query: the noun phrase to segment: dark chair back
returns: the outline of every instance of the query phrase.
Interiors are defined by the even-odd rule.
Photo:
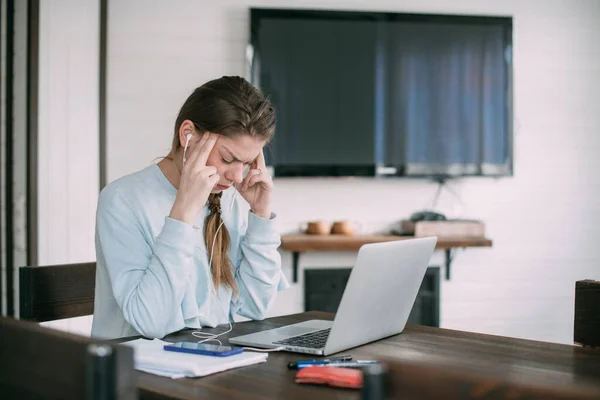
[[[591,280],[576,281],[575,292],[574,333],[574,342],[583,346],[600,348],[600,281]]]
[[[85,263],[45,266],[26,266],[19,269],[20,308],[19,313],[20,319],[41,322],[93,314],[94,305],[96,262]]]
[[[7,318],[0,318],[0,397],[8,399],[73,399],[98,400],[111,399],[128,400],[137,398],[136,375],[134,370],[133,349],[129,347],[78,336],[39,326],[35,323]]]

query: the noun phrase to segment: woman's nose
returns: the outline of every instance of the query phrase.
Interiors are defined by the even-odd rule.
[[[236,163],[236,165],[232,165],[229,171],[228,170],[229,174],[226,175],[226,178],[237,184],[241,184],[243,180],[244,165],[242,164],[237,165]]]

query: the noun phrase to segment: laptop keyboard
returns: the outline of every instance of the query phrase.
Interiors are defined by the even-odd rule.
[[[327,329],[321,330],[297,336],[274,342],[276,344],[280,344],[292,346],[309,348],[314,349],[319,349],[325,347],[326,342],[330,332],[331,327]]]

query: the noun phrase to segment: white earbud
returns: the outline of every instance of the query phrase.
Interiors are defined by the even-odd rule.
[[[186,141],[184,149],[183,160],[183,165],[185,165],[186,159],[186,153],[189,143],[190,140],[192,136],[192,134],[191,133],[186,135]]]

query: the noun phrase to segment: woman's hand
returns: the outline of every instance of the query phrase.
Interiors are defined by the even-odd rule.
[[[253,212],[260,217],[267,219],[271,218],[271,202],[273,189],[274,185],[272,180],[267,171],[263,152],[261,150],[260,154],[252,164],[251,168],[241,184],[234,186],[242,196],[250,205]]]
[[[206,161],[218,138],[218,135],[206,132],[201,138],[199,142],[190,152],[186,162],[182,169],[180,181],[175,201],[171,210],[169,217],[193,225],[196,217],[205,205],[211,192],[219,181],[220,178],[215,167],[205,165]]]

